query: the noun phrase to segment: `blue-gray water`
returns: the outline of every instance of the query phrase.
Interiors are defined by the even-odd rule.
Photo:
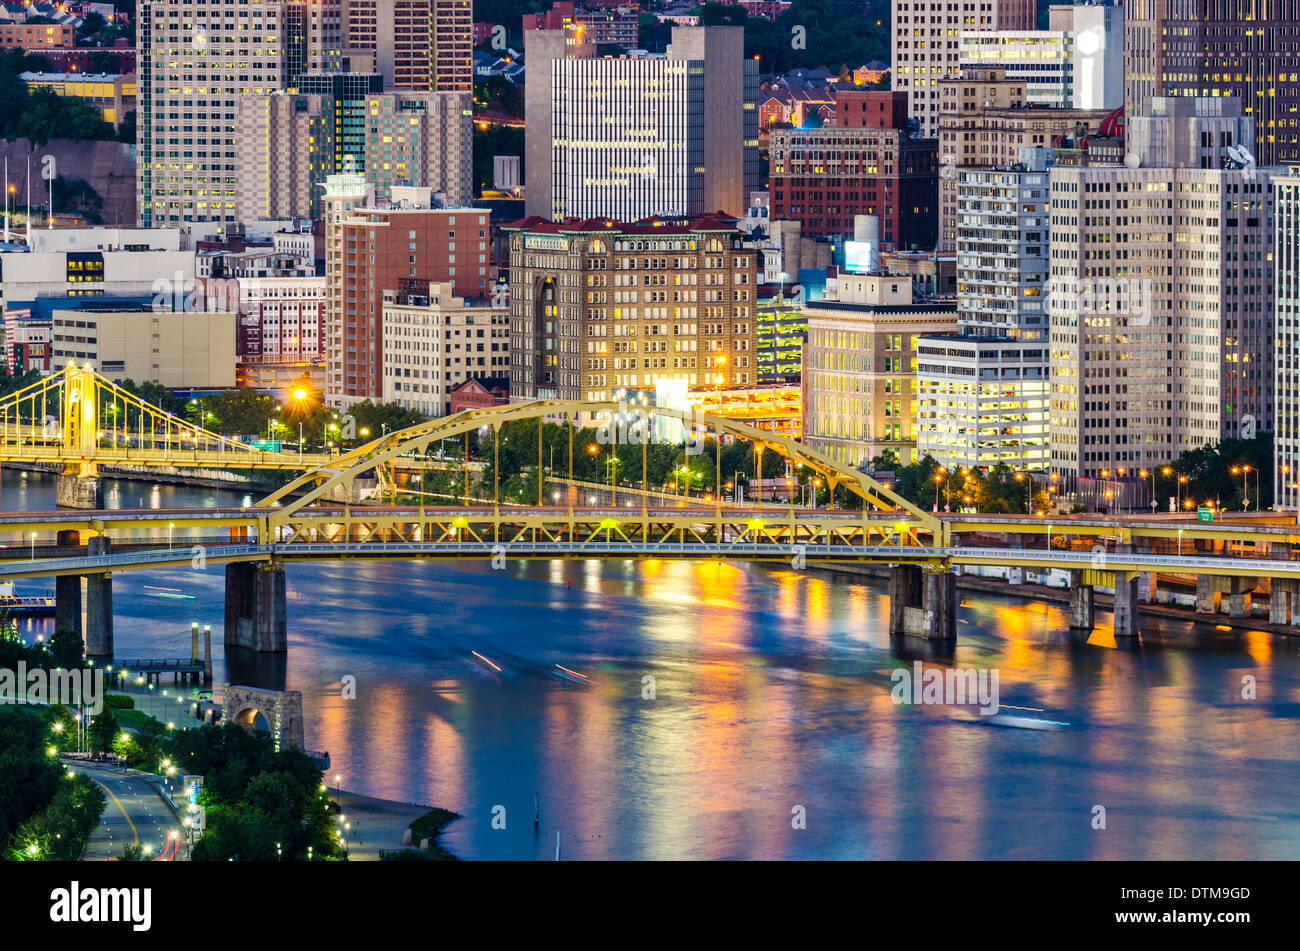
[[[346,561],[288,565],[288,662],[236,666],[236,679],[303,691],[308,746],[329,751],[343,786],[365,794],[445,806],[464,815],[449,827],[443,842],[465,858],[552,858],[558,828],[565,858],[1030,858],[1243,859],[1300,857],[1300,640],[1147,617],[1142,647],[1118,650],[1099,611],[1099,630],[1085,643],[1069,638],[1061,606],[963,592],[955,665],[999,670],[1002,703],[1072,725],[1057,733],[959,723],[949,708],[897,706],[890,700],[890,669],[913,662],[889,643],[883,585],[870,579],[738,564],[667,562],[526,562],[495,571],[487,564]],[[220,639],[224,571],[215,565],[204,570],[120,573],[114,577],[117,656],[175,656],[188,651],[190,620],[213,625],[219,683],[227,673]],[[109,486],[110,505],[238,503],[242,494],[124,483]],[[5,471],[0,507],[52,508],[52,479]],[[534,671],[559,663],[597,681],[595,689],[562,684]],[[500,677],[466,657],[471,649],[506,669]],[[1258,700],[1241,699],[1245,676],[1255,678]],[[162,587],[195,596],[193,602],[161,598]],[[491,828],[495,806],[505,806],[505,830]],[[342,698],[341,683],[355,677],[356,700]],[[541,832],[533,833],[534,793],[541,802]],[[1095,806],[1105,807],[1106,829],[1093,829]],[[796,806],[806,812],[806,829],[791,828]],[[50,587],[40,580],[18,587],[33,592]]]

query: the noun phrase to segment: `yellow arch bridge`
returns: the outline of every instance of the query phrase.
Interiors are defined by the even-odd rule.
[[[1095,587],[1113,591],[1114,631],[1119,638],[1139,635],[1139,602],[1154,599],[1158,579],[1196,585],[1198,610],[1248,615],[1251,596],[1268,595],[1271,623],[1300,623],[1300,529],[1294,517],[1271,513],[1208,524],[1180,516],[1056,517],[945,515],[925,511],[860,471],[851,470],[794,440],[721,417],[609,402],[538,402],[467,411],[382,436],[350,451],[317,460],[286,486],[244,509],[107,510],[0,514],[0,579],[55,576],[60,625],[80,626],[84,598],[87,650],[93,656],[112,656],[111,576],[114,572],[150,568],[226,566],[225,643],[269,652],[287,649],[284,564],[294,560],[353,558],[509,559],[514,558],[706,558],[777,562],[798,569],[810,564],[856,562],[889,569],[890,632],[951,641],[956,635],[956,572],[986,566],[1008,567],[1014,580],[1053,568],[1071,573],[1071,628],[1092,630]],[[687,460],[708,434],[720,444],[747,441],[756,457],[774,452],[838,494],[836,508],[799,505],[794,485],[785,499],[736,503],[651,486],[647,459],[652,442],[677,442]],[[463,438],[468,459],[469,433],[491,431],[491,497],[472,495],[467,465],[462,485],[435,498],[399,484],[395,471],[428,458],[436,445]],[[574,475],[575,433],[580,421],[599,421],[598,442],[640,449],[640,472],[622,472],[610,483],[581,483]],[[502,498],[498,466],[505,424],[533,420],[538,426],[513,426],[509,439],[525,441],[536,462],[535,499]],[[30,413],[24,451],[76,448],[98,464],[111,457],[94,428],[36,436]],[[253,451],[189,427],[190,434],[215,458],[236,458],[245,466]],[[559,466],[543,444],[543,421],[564,423],[568,433]],[[355,504],[356,484],[386,477],[389,496],[373,504]],[[701,456],[722,487],[721,451]],[[64,387],[98,381],[84,372],[64,374]],[[167,452],[166,421],[154,431],[165,445],[135,452]],[[70,418],[85,397],[64,394]],[[265,464],[290,468],[273,453],[260,453]]]

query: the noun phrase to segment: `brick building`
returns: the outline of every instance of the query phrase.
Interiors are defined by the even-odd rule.
[[[818,235],[853,234],[854,215],[873,215],[879,218],[881,246],[892,249],[933,248],[937,236],[938,192],[937,140],[913,138],[907,131],[906,97],[903,93],[884,91],[843,91],[837,96],[834,125],[817,130],[775,130],[770,142],[770,188],[773,219],[788,218],[800,221],[806,234]]]
[[[338,292],[340,307],[338,340],[331,338],[327,345],[340,348],[337,361],[342,373],[341,385],[330,390],[330,399],[345,405],[368,398],[383,398],[383,310],[385,293],[399,292],[408,279],[450,284],[453,294],[465,298],[479,298],[487,292],[488,218],[487,210],[428,207],[427,202],[405,203],[399,200],[404,190],[394,188],[394,207],[381,208],[355,207],[332,227],[337,228],[341,269],[332,273],[327,267],[327,281],[342,282]]]

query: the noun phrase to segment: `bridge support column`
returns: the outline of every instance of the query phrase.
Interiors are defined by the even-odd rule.
[[[1197,614],[1218,614],[1220,606],[1220,599],[1219,580],[1216,576],[1206,575],[1198,575],[1195,610]]]
[[[1157,603],[1158,599],[1158,593],[1157,572],[1141,572],[1138,580],[1139,590],[1139,601],[1146,603]]]
[[[1140,637],[1140,626],[1138,588],[1138,577],[1129,578],[1125,572],[1115,572],[1113,576],[1114,604],[1113,611],[1114,633],[1115,637]]]
[[[1269,620],[1270,624],[1287,625],[1292,624],[1292,606],[1297,586],[1294,580],[1272,578],[1270,583]]]
[[[82,617],[82,580],[80,575],[62,575],[55,578],[55,628],[73,630],[80,636],[83,630]],[[58,531],[56,544],[61,548],[80,547],[80,532],[73,530]]]
[[[892,635],[906,633],[905,620],[905,613],[908,608],[919,608],[921,604],[922,571],[919,565],[895,565],[890,567],[889,590],[889,630]]]
[[[278,564],[233,563],[226,566],[225,623],[224,642],[227,647],[244,647],[260,652],[287,652],[285,577],[283,566]]]
[[[56,479],[56,505],[61,508],[88,509],[102,509],[104,505],[104,490],[102,477],[94,476],[83,476],[78,474],[62,473]]]
[[[1093,586],[1082,584],[1083,573],[1079,571],[1070,571],[1070,604],[1069,627],[1074,631],[1091,632],[1094,626],[1095,611]]]
[[[923,572],[924,622],[924,637],[937,640],[956,640],[956,610],[957,606],[956,577],[947,570],[939,572]]]
[[[114,654],[112,576],[110,572],[86,575],[85,612],[86,616],[84,637],[86,654],[90,658],[110,657]],[[99,535],[89,538],[87,547],[88,556],[111,554],[111,541],[107,536]]]
[[[1235,618],[1245,618],[1251,615],[1251,596],[1254,589],[1254,583],[1252,579],[1241,577],[1232,577],[1229,598],[1229,616]]]

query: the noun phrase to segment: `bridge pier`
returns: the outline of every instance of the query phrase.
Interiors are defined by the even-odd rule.
[[[1126,572],[1114,572],[1113,577],[1114,602],[1113,611],[1114,634],[1116,638],[1140,636],[1139,596],[1138,577],[1130,578]]]
[[[82,578],[78,575],[60,575],[55,578],[55,628],[75,631],[79,636],[83,634],[82,611]],[[62,530],[57,533],[56,542],[59,548],[80,547],[80,532],[73,530]]]
[[[227,564],[226,572],[224,644],[228,647],[243,647],[259,652],[287,652],[286,595],[284,568],[281,564],[245,563]]]
[[[890,634],[908,634],[935,640],[956,640],[956,576],[950,571],[923,571],[920,566],[910,565],[891,566],[889,588]]]
[[[1069,626],[1072,631],[1091,632],[1094,627],[1095,615],[1094,586],[1083,584],[1083,573],[1079,571],[1071,571],[1069,576],[1070,590],[1070,603]]]
[[[92,658],[112,657],[114,651],[113,620],[112,577],[110,572],[86,575],[85,611],[86,615],[84,636],[86,655]],[[111,541],[107,536],[97,535],[88,540],[87,555],[105,555],[111,553]]]
[[[67,472],[59,474],[56,480],[56,505],[61,508],[88,509],[102,509],[104,505],[104,492],[103,479],[97,476],[85,476]]]
[[[1221,597],[1219,587],[1219,579],[1215,575],[1197,575],[1197,586],[1195,610],[1197,614],[1217,614],[1219,610]]]
[[[1270,580],[1269,623],[1280,625],[1288,625],[1293,623],[1293,619],[1300,620],[1293,613],[1293,605],[1297,590],[1297,584],[1294,580],[1274,578]]]
[[[1250,616],[1251,610],[1252,595],[1255,585],[1252,579],[1233,576],[1230,582],[1229,605],[1229,616],[1233,618],[1245,618]]]
[[[922,575],[921,567],[917,565],[890,565],[889,590],[889,630],[892,635],[906,633],[905,624],[905,609],[919,607],[921,603]]]

